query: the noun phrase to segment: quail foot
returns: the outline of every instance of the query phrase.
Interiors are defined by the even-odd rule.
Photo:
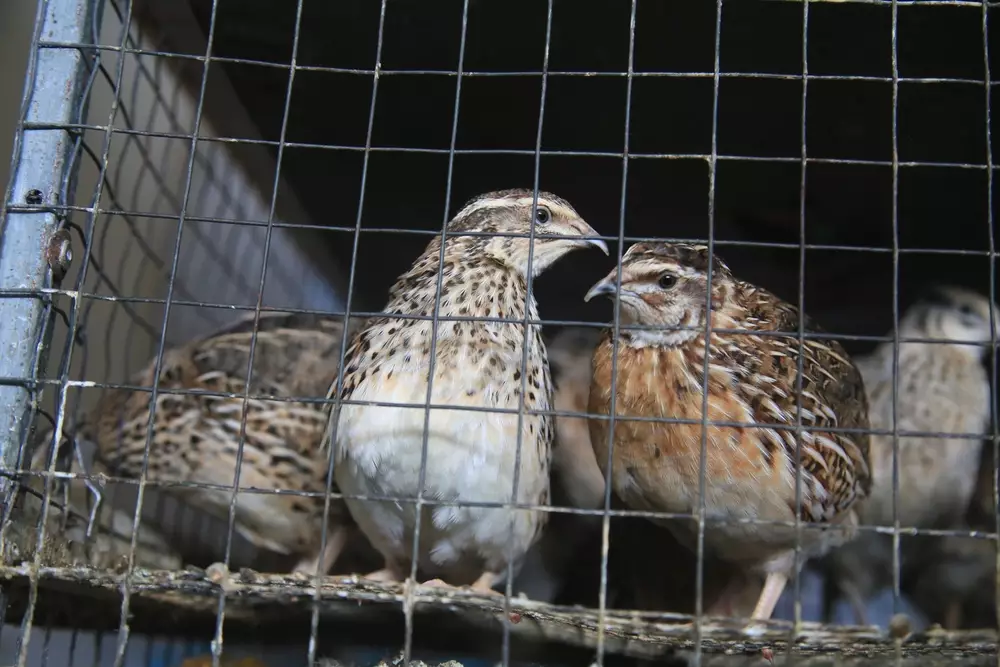
[[[621,324],[652,327],[620,330],[617,341],[609,329],[595,352],[589,412],[610,416],[612,394],[615,398],[614,451],[610,477],[616,493],[633,509],[694,515],[699,508],[702,420],[706,419],[705,547],[711,555],[766,578],[751,618],[767,620],[794,569],[797,533],[805,556],[817,555],[853,536],[854,504],[870,492],[868,434],[827,431],[831,428],[869,429],[862,378],[840,345],[831,340],[797,339],[801,316],[796,309],[765,290],[737,279],[723,262],[703,245],[638,243],[628,249],[620,265],[586,294],[619,297]],[[822,524],[822,532],[755,521],[794,522],[796,515],[796,439],[794,431],[801,396],[801,521]],[[590,429],[599,464],[605,468],[608,458],[610,420],[591,418]],[[691,520],[662,521],[682,542],[693,548],[698,526]],[[690,423],[628,421],[629,417],[685,419]],[[706,343],[705,325],[710,312],[712,329],[738,329],[745,333],[712,332]],[[801,392],[796,382],[799,359],[802,363]],[[612,386],[612,366],[616,356],[617,375]],[[703,396],[707,389],[707,415],[703,416]],[[806,319],[805,331],[817,331]],[[753,424],[731,426],[714,422]]]
[[[342,503],[332,502],[326,548],[320,552],[328,463],[321,444],[330,411],[325,403],[266,399],[253,397],[321,399],[338,373],[343,326],[343,317],[269,313],[260,316],[254,353],[235,518],[235,530],[257,547],[301,558],[293,571],[309,575],[327,573],[346,543],[353,527]],[[240,394],[244,393],[255,320],[251,315],[212,335],[164,352],[149,452],[147,480],[184,482],[188,485],[166,486],[167,491],[211,515],[227,519],[236,469],[244,398],[168,392],[173,389]],[[149,392],[118,389],[104,395],[81,434],[97,444],[99,458],[120,475],[139,478],[144,457],[150,405]],[[135,386],[152,387],[155,361],[132,379]],[[304,495],[246,492],[251,488],[316,493]],[[230,489],[207,488],[198,484],[219,485]]]
[[[482,195],[470,201],[448,224],[444,242],[437,236],[391,289],[385,316],[373,318],[352,340],[345,362],[341,399],[362,403],[345,403],[330,421],[335,477],[356,522],[384,557],[386,567],[370,577],[399,582],[410,573],[417,522],[416,500],[420,487],[425,421],[427,437],[423,498],[448,504],[423,506],[420,515],[417,570],[437,584],[472,587],[485,593],[505,581],[509,563],[515,573],[525,553],[538,537],[547,517],[545,511],[497,508],[500,503],[547,505],[549,492],[549,459],[554,427],[551,416],[527,412],[551,410],[552,385],[539,325],[523,325],[524,319],[538,321],[537,305],[526,281],[572,250],[593,245],[608,253],[603,241],[581,238],[597,235],[567,201],[541,191],[535,207],[532,190],[507,190]],[[431,404],[467,409],[425,408],[433,351]],[[405,499],[391,502],[346,498],[347,494]],[[502,318],[509,321],[469,321],[469,317]],[[368,402],[413,404],[417,407],[373,405]],[[487,411],[492,408],[517,411],[523,404],[524,414]],[[494,503],[493,507],[468,506],[463,503]],[[431,320],[438,302],[437,327]],[[520,470],[514,469],[520,447]]]

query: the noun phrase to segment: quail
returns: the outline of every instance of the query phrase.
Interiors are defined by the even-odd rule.
[[[256,334],[252,315],[204,338],[164,352],[148,457],[147,480],[185,483],[164,487],[167,492],[209,514],[228,520],[240,441],[243,397],[168,393],[175,389],[240,394],[245,390],[252,336],[256,335],[239,481],[235,512],[235,530],[256,547],[299,559],[293,571],[309,575],[328,572],[352,533],[352,523],[341,502],[331,502],[326,549],[320,553],[328,463],[321,444],[330,408],[321,401],[338,372],[343,328],[343,317],[280,313],[261,313]],[[139,478],[144,458],[150,403],[149,392],[118,389],[106,392],[80,434],[96,443],[99,458],[120,476]],[[152,387],[155,360],[131,380],[135,386]],[[286,491],[280,494],[246,492],[251,488]],[[349,333],[358,327],[352,320]],[[206,488],[203,484],[229,488]]]
[[[585,603],[596,599],[601,563],[601,520],[599,516],[562,512],[550,514],[544,532],[535,547],[530,550],[515,584],[517,591],[534,600],[566,604]],[[555,414],[554,419],[555,433],[552,448],[552,482],[550,503],[554,506],[598,510],[604,506],[605,481],[593,453],[586,418]],[[557,411],[586,413],[590,386],[592,352],[602,332],[598,327],[561,327],[554,332],[548,327],[542,332],[554,386],[553,407]]]
[[[330,422],[335,478],[358,525],[385,560],[385,568],[370,574],[369,578],[400,582],[410,573],[417,521],[416,499],[419,491],[426,415],[426,454],[423,493],[427,500],[450,503],[422,509],[416,567],[436,585],[466,586],[485,593],[506,580],[508,563],[515,573],[523,556],[537,538],[547,518],[544,511],[467,506],[463,503],[511,503],[544,505],[548,503],[550,446],[554,435],[551,416],[527,412],[551,410],[552,392],[549,367],[539,325],[523,325],[522,320],[539,320],[536,301],[526,282],[574,249],[593,245],[608,253],[604,241],[581,238],[598,235],[565,200],[545,192],[538,193],[536,206],[531,189],[496,191],[471,199],[447,225],[444,239],[435,236],[417,260],[393,285],[383,316],[372,318],[352,340],[346,359],[340,399],[365,403],[342,403]],[[458,410],[426,406],[433,350],[432,406],[450,405],[472,409]],[[368,496],[403,499],[392,503],[347,497]],[[524,414],[487,411],[491,409],[518,410],[523,403]],[[372,405],[368,402],[412,404],[417,407]],[[504,318],[502,322],[450,318]],[[514,471],[518,447],[521,467]]]
[[[1000,312],[991,313],[990,300],[966,288],[939,286],[930,291],[905,313],[898,324],[898,337],[935,340],[940,342],[900,342],[895,414],[898,431],[956,434],[960,438],[904,436],[898,437],[898,519],[902,528],[955,529],[963,524],[976,485],[983,439],[960,436],[984,435],[990,419],[990,383],[982,360],[991,337],[991,321],[1000,332]],[[892,536],[866,531],[855,540],[829,553],[826,572],[833,586],[826,597],[828,613],[839,594],[848,599],[859,622],[866,623],[864,600],[892,582],[893,548]],[[856,361],[865,383],[873,430],[893,430],[893,383],[894,347],[891,341],[880,344],[872,354]],[[893,526],[893,436],[875,435],[871,437],[872,494],[857,510],[862,526]],[[903,546],[924,550],[906,541]],[[900,553],[906,559],[907,548]]]
[[[605,479],[597,462],[590,439],[587,418],[555,415],[555,437],[552,453],[553,477],[559,479],[562,490],[572,506],[584,509],[596,509],[604,506],[605,494]],[[554,408],[560,412],[587,413],[592,373],[593,352],[603,332],[598,328],[578,327],[565,327],[546,345],[555,383]]]
[[[614,454],[610,476],[615,493],[632,509],[693,515],[698,510],[703,418],[706,430],[705,547],[712,556],[766,577],[751,618],[768,619],[794,568],[797,536],[805,557],[818,555],[853,536],[857,520],[853,505],[868,494],[871,485],[867,434],[825,429],[869,429],[863,380],[844,350],[836,341],[807,338],[800,343],[797,331],[820,332],[807,318],[771,293],[736,278],[722,260],[701,245],[637,243],[626,251],[620,266],[592,287],[585,299],[604,294],[619,299],[621,324],[648,328],[621,329],[616,341],[609,329],[595,351],[589,413],[609,416],[615,395]],[[760,524],[756,521],[795,522],[796,513],[796,441],[801,441],[801,521],[821,524],[822,531],[796,530],[792,525]],[[591,417],[592,442],[602,469],[607,465],[610,420]],[[694,548],[697,527],[692,520],[658,519],[686,545]],[[712,333],[706,345],[705,330],[708,312],[712,329],[737,329],[744,333]],[[628,417],[682,419],[689,423],[629,421]],[[800,440],[793,429],[800,414],[802,427]],[[801,392],[797,383],[799,361],[802,365]],[[703,415],[703,392],[707,391],[707,414]],[[704,382],[706,354],[708,358],[708,383]],[[612,387],[612,366],[618,374]]]

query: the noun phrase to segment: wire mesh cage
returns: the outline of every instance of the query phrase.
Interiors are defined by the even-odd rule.
[[[637,659],[709,663],[997,660],[996,339],[990,3],[958,0],[760,0],[744,3],[619,3],[361,0],[340,3],[207,0],[40,0],[0,230],[2,589],[0,655],[19,664],[344,664],[469,662],[603,664]],[[863,525],[842,543],[830,536],[855,521]],[[424,488],[418,500],[390,492],[407,485]]]

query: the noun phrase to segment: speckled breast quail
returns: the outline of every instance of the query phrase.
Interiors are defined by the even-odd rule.
[[[801,395],[801,520],[822,524],[823,530],[801,530],[804,556],[816,555],[852,536],[856,518],[853,507],[870,489],[867,435],[824,430],[828,428],[869,428],[862,378],[840,345],[833,341],[807,338],[801,347],[796,336],[801,316],[795,308],[764,290],[735,278],[726,265],[703,245],[638,243],[629,248],[619,267],[592,288],[586,298],[600,294],[616,296],[616,274],[621,273],[620,314],[622,324],[656,327],[621,331],[616,342],[610,329],[595,352],[589,412],[610,416],[612,394],[616,395],[615,415],[627,419],[615,422],[611,480],[616,493],[633,509],[692,514],[698,510],[703,413],[704,361],[708,354],[707,420],[758,425],[754,426],[707,425],[706,510],[705,545],[713,556],[767,576],[752,618],[768,619],[794,567],[795,527],[752,522],[796,520],[796,442],[797,398]],[[610,420],[590,419],[590,430],[599,465],[607,465]],[[696,522],[662,520],[684,544],[695,545]],[[742,329],[749,333],[712,333],[707,345],[704,330],[710,289],[712,329]],[[628,421],[628,417],[681,418],[695,423]],[[803,368],[801,393],[796,387],[797,366],[801,354]],[[617,356],[617,378],[612,386],[612,361]],[[806,331],[817,331],[806,319]]]
[[[515,455],[520,440],[520,466],[516,502],[535,505],[547,504],[549,490],[548,467],[553,432],[551,415],[505,413],[474,410],[425,409],[433,336],[435,340],[431,404],[472,408],[517,410],[523,399],[524,410],[551,410],[552,391],[549,368],[538,324],[526,327],[516,320],[538,320],[537,304],[526,283],[568,252],[590,245],[608,251],[603,241],[579,238],[597,234],[567,202],[549,193],[539,193],[536,208],[530,189],[493,192],[473,199],[448,223],[441,269],[441,240],[438,236],[392,287],[384,317],[373,318],[353,340],[345,362],[342,396],[344,400],[416,404],[421,407],[343,404],[335,432],[335,479],[344,494],[417,499],[426,414],[428,418],[424,498],[453,503],[510,503],[514,498]],[[484,593],[505,580],[511,550],[514,567],[536,539],[546,519],[545,512],[438,504],[422,509],[417,567],[437,585],[471,585]],[[352,515],[371,542],[384,555],[387,566],[369,577],[398,581],[409,575],[416,522],[416,503],[346,499]],[[528,238],[466,233],[529,233],[533,226],[535,235],[533,252]],[[439,306],[436,331],[431,320],[405,317],[433,315],[436,300]],[[453,320],[474,317],[514,319],[510,322]],[[522,372],[526,374],[526,391],[522,398]]]
[[[990,386],[983,360],[991,334],[991,320],[1000,332],[1000,311],[991,317],[989,299],[963,288],[940,286],[909,308],[898,324],[899,337],[941,340],[933,343],[900,342],[899,350],[896,415],[896,427],[902,431],[985,435],[990,416]],[[977,481],[983,439],[899,436],[899,464],[898,518],[902,528],[955,528],[962,525]],[[892,537],[865,531],[857,540],[830,553],[827,571],[837,590],[850,601],[860,622],[865,623],[864,600],[892,582]],[[872,429],[893,430],[893,343],[885,341],[868,357],[857,360],[869,399]],[[857,509],[862,525],[893,526],[893,437],[879,434],[871,438],[873,489],[869,499]],[[904,560],[910,543],[904,541],[902,553]]]
[[[307,574],[326,574],[347,541],[352,523],[341,502],[332,503],[325,553],[320,553],[324,496],[246,492],[249,488],[325,494],[329,458],[323,454],[322,439],[329,416],[328,403],[249,398],[247,416],[235,518],[236,531],[259,548],[302,558],[293,570]],[[227,519],[236,471],[243,398],[162,393],[171,389],[244,393],[254,321],[252,315],[215,334],[164,353],[149,453],[147,480],[189,482],[192,486],[165,486],[166,491],[212,515]],[[322,399],[338,373],[343,325],[342,317],[276,313],[261,313],[249,390],[250,396]],[[115,389],[102,398],[82,435],[96,442],[100,458],[119,475],[139,478],[144,454],[151,394]],[[152,387],[154,362],[132,379],[134,386]],[[200,488],[196,484],[220,485],[230,489]]]

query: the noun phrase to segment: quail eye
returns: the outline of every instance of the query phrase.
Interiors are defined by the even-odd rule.
[[[551,213],[547,208],[542,206],[538,206],[536,210],[535,220],[537,224],[545,224],[549,222],[551,218]]]
[[[669,273],[663,273],[658,280],[658,284],[661,289],[669,289],[675,286],[677,282],[677,276],[673,274]]]
[[[970,316],[975,314],[972,308],[969,304],[962,304],[959,308],[959,313],[964,316]]]

